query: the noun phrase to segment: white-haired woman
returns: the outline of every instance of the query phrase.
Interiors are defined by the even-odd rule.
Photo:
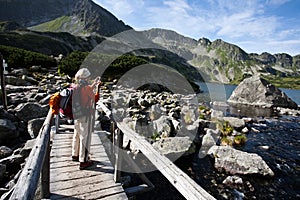
[[[90,71],[86,68],[82,68],[75,74],[75,81],[73,93],[72,107],[74,119],[74,132],[72,146],[72,161],[79,161],[80,163],[79,169],[82,170],[94,164],[89,157],[91,138],[93,127],[95,104],[99,99],[99,95],[98,92],[94,93],[94,87],[100,83],[100,77],[97,77],[90,86],[89,81],[91,75]]]

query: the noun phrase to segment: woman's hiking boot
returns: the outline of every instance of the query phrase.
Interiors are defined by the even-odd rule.
[[[79,169],[82,170],[87,168],[93,165],[95,163],[93,161],[89,160],[85,162],[80,162],[80,164]]]

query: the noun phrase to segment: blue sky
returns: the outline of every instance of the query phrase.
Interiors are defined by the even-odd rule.
[[[230,43],[236,44],[248,53],[257,53],[268,52],[272,54],[279,53],[287,53],[293,56],[300,54],[300,0],[92,0],[109,11],[126,24],[137,30],[146,30],[152,28],[160,28],[169,29],[186,36],[197,39],[204,37],[212,41],[216,39],[221,39]]]

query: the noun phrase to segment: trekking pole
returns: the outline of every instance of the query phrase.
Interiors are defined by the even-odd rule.
[[[91,137],[91,124],[92,124],[91,120],[92,116],[90,115],[89,115],[87,120],[88,126],[88,130],[86,142],[85,151],[85,161],[88,161],[89,152]]]

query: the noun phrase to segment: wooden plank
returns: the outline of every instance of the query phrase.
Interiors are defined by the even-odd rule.
[[[58,187],[56,187],[56,189],[53,193],[62,195],[76,197],[83,194],[94,192],[107,189],[110,188],[117,187],[118,189],[119,190],[124,192],[123,188],[121,186],[120,188],[118,187],[122,185],[121,184],[117,184],[111,179],[107,179],[104,181],[103,181],[98,177],[92,177],[94,178],[93,180],[90,176],[89,179],[95,181],[93,182],[84,182],[81,180],[88,180],[83,178],[77,179],[76,178],[77,182],[79,182],[73,187],[65,189],[60,189],[58,185]],[[69,181],[61,183],[65,184],[69,185]],[[74,181],[72,182],[74,185]],[[74,180],[76,180],[75,179],[71,179]],[[52,191],[52,186],[51,189]]]
[[[74,187],[82,186],[83,183],[94,183],[99,182],[99,183],[111,180],[111,175],[109,174],[99,174],[101,175],[90,176],[86,176],[82,178],[81,177],[79,182],[78,178],[74,178],[66,180],[59,181],[52,183],[51,184],[51,191],[55,193],[56,191],[70,189]]]
[[[74,188],[68,193],[64,190],[63,193],[58,192],[52,195],[50,199],[70,199],[70,195],[72,195],[72,199],[101,199],[106,197],[110,197],[114,196],[115,199],[124,199],[122,200],[128,199],[122,188],[118,185],[111,186],[109,187],[101,186],[101,188],[100,189],[96,189],[89,185],[87,186],[85,185],[83,190],[83,186],[77,187],[79,188]],[[115,198],[118,196],[120,198]]]

